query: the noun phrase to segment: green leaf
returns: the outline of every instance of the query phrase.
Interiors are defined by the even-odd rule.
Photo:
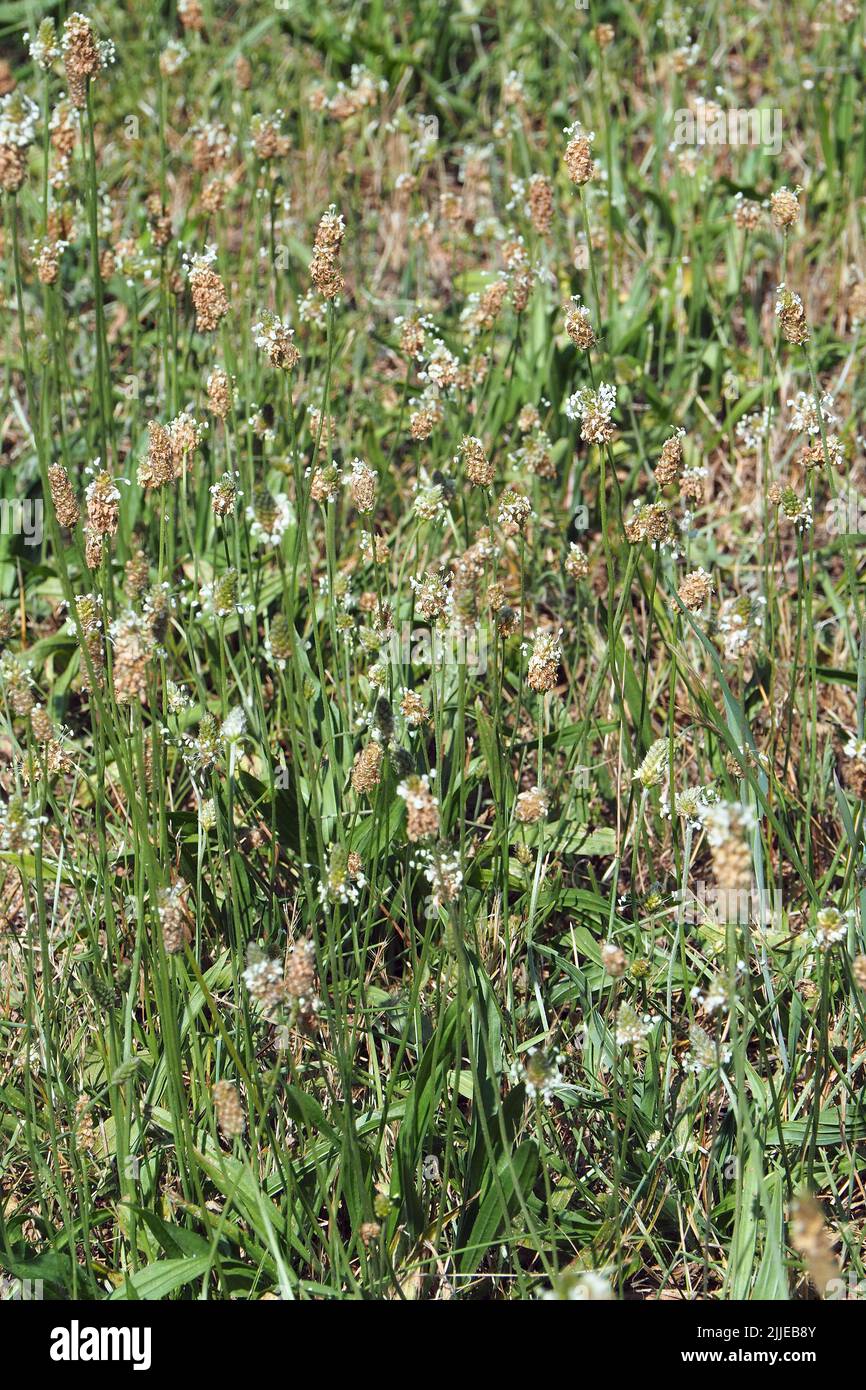
[[[490,1169],[479,1200],[478,1213],[459,1261],[460,1271],[465,1274],[474,1272],[491,1245],[508,1235],[508,1226],[530,1194],[538,1171],[539,1155],[535,1140],[528,1140],[517,1148],[513,1154],[503,1154],[496,1167],[494,1174]]]
[[[157,1261],[125,1277],[124,1284],[115,1289],[110,1296],[110,1301],[126,1300],[132,1298],[147,1300],[160,1300],[184,1285],[200,1278],[209,1272],[212,1264],[212,1257],[209,1252],[202,1255]]]

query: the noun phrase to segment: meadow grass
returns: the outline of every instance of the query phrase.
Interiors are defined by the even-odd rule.
[[[863,625],[863,328],[866,323],[864,15],[850,0],[799,5],[520,2],[95,4],[86,11],[0,2],[0,165],[4,218],[0,587],[0,1266],[5,1294],[35,1278],[49,1299],[775,1299],[835,1297],[862,1286],[863,1268],[864,850],[866,635]]]

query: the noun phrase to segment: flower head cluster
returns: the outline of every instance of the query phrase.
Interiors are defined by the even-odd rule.
[[[830,431],[837,426],[838,422],[835,412],[835,400],[832,394],[825,392],[818,401],[813,394],[799,391],[794,399],[788,399],[787,406],[793,412],[787,427],[790,432],[805,433],[811,436],[821,435],[822,423],[826,431]]]
[[[184,411],[164,426],[153,420],[148,423],[148,453],[138,467],[137,480],[140,486],[149,489],[161,487],[180,478],[204,435],[204,426],[195,420],[190,411]]]
[[[684,1059],[684,1067],[697,1073],[723,1067],[730,1061],[731,1047],[718,1045],[699,1025],[693,1023],[689,1029],[689,1038],[690,1048]]]
[[[285,984],[283,971],[278,961],[272,958],[255,942],[249,942],[246,952],[246,965],[241,977],[251,997],[258,1003],[266,1017],[270,1017],[285,998]]]
[[[247,724],[246,715],[242,706],[237,704],[227,715],[220,726],[220,736],[223,743],[230,747],[239,743],[245,736]]]
[[[322,87],[315,88],[312,98],[313,109],[325,112],[337,121],[344,122],[376,104],[388,90],[388,83],[383,79],[376,79],[363,64],[352,64],[349,82],[339,80],[330,98]]]
[[[218,524],[222,522],[228,517],[234,514],[239,500],[244,495],[238,486],[239,474],[235,471],[223,473],[220,479],[210,487],[211,505],[211,510]]]
[[[208,408],[217,418],[225,420],[233,408],[235,403],[236,389],[233,381],[222,367],[215,367],[207,379]]]
[[[506,536],[515,536],[524,532],[533,514],[531,502],[526,496],[513,488],[505,488],[498,501],[497,520]]]
[[[667,487],[676,481],[682,474],[684,458],[683,441],[685,437],[685,430],[678,427],[663,445],[659,459],[654,471],[655,480],[660,487]]]
[[[843,913],[833,906],[826,906],[817,911],[813,932],[814,943],[820,953],[827,953],[836,944],[843,941],[847,938],[849,924],[851,919],[851,912]]]
[[[288,154],[291,144],[289,136],[282,130],[286,114],[281,110],[277,110],[270,116],[266,116],[261,113],[254,114],[250,124],[251,133],[250,146],[257,158],[265,162],[284,157]]]
[[[670,550],[675,556],[678,552],[670,508],[664,500],[647,503],[638,500],[635,504],[633,516],[625,528],[626,536],[630,544],[648,543],[655,550]]]
[[[216,1081],[211,1090],[214,1111],[220,1131],[227,1140],[239,1138],[243,1133],[246,1125],[242,1102],[236,1086],[226,1079]]]
[[[9,193],[16,193],[23,183],[26,172],[26,152],[35,139],[38,108],[34,102],[24,94],[16,90],[0,98],[0,189]]]
[[[189,51],[184,43],[177,39],[170,39],[160,53],[159,60],[160,71],[164,77],[174,76],[180,69],[189,56]]]
[[[435,916],[441,908],[446,908],[458,899],[463,885],[463,876],[459,853],[452,851],[445,845],[438,845],[434,847],[422,849],[409,866],[419,869],[430,888],[430,893],[425,904],[425,912],[428,917]]]
[[[783,283],[778,286],[776,294],[775,313],[780,323],[783,335],[788,342],[795,345],[802,345],[809,341],[809,332],[803,304],[799,295],[791,291]]]
[[[768,435],[770,427],[770,412],[768,408],[762,411],[749,412],[741,417],[736,426],[735,433],[737,438],[743,447],[753,452],[759,451]]]
[[[216,247],[207,244],[203,252],[186,258],[187,272],[191,295],[196,314],[196,326],[199,332],[214,332],[229,310],[229,302],[222,279],[214,267],[217,256]]]
[[[562,659],[561,630],[538,631],[534,639],[532,652],[527,666],[527,681],[531,689],[540,694],[550,690],[555,686]]]
[[[115,698],[120,705],[146,702],[148,666],[154,648],[149,638],[147,619],[131,610],[113,621],[109,629],[112,651],[112,676]]]
[[[569,544],[569,550],[564,562],[565,572],[572,578],[576,580],[585,579],[589,573],[589,562],[586,554],[582,546],[575,542]]]
[[[28,44],[30,56],[36,66],[47,72],[60,57],[62,50],[57,38],[56,27],[53,18],[49,17],[41,22],[35,36],[31,37],[29,33],[23,34],[24,42]]]
[[[710,805],[705,818],[708,844],[712,847],[719,847],[727,843],[732,834],[749,834],[757,827],[757,818],[753,809],[736,802],[724,801],[716,799]]]
[[[183,950],[185,944],[190,940],[191,932],[190,910],[188,904],[188,884],[181,878],[172,885],[159,891],[157,908],[162,934],[164,949],[170,955],[177,954]]]
[[[568,141],[563,159],[570,179],[579,187],[584,185],[592,179],[597,171],[597,165],[592,156],[592,145],[595,138],[595,132],[585,132],[579,122],[575,122],[563,131]]]
[[[83,109],[86,103],[87,84],[103,69],[114,63],[116,55],[112,40],[98,40],[89,19],[77,11],[65,20],[61,41],[61,47],[71,101],[77,108]]]
[[[449,499],[444,486],[440,483],[420,481],[416,481],[413,502],[413,511],[418,520],[430,522],[445,520],[449,513],[448,503]]]
[[[741,191],[735,195],[734,202],[733,219],[736,226],[745,232],[754,232],[761,222],[762,210],[760,203],[746,197]]]
[[[654,741],[640,764],[633,775],[633,780],[638,781],[645,790],[660,785],[667,775],[669,767],[670,751],[670,740],[664,737]]]
[[[780,511],[796,528],[801,533],[811,528],[813,522],[812,505],[811,500],[806,497],[800,497],[793,488],[789,487],[783,490],[780,502]]]
[[[11,797],[4,805],[0,805],[0,850],[16,854],[31,852],[37,845],[41,831],[41,826],[47,822],[45,818],[31,813],[26,806],[21,797],[16,795]]]
[[[0,145],[9,145],[24,149],[28,148],[35,140],[39,113],[39,109],[35,101],[17,89],[0,98]]]
[[[696,613],[700,611],[713,591],[713,581],[711,575],[701,567],[684,576],[678,590],[678,596],[684,607],[691,613]]]
[[[596,341],[596,336],[590,320],[589,310],[580,300],[579,296],[573,296],[571,301],[565,306],[564,317],[566,331],[570,339],[580,349],[587,350],[593,346]]]
[[[781,230],[786,230],[796,223],[799,213],[798,189],[790,190],[783,185],[770,196],[770,213],[774,225]]]
[[[730,660],[737,660],[740,656],[750,654],[763,626],[767,601],[763,596],[741,595],[724,600],[720,608],[716,625],[717,630],[723,641],[725,656]]]
[[[190,133],[193,145],[192,160],[194,170],[199,173],[213,172],[222,169],[232,157],[235,146],[235,138],[221,121],[193,124]]]
[[[332,203],[320,220],[316,233],[312,258],[310,264],[310,276],[321,297],[326,301],[332,301],[342,292],[344,280],[340,265],[340,253],[345,230],[345,222]]]
[[[659,1016],[646,1013],[638,1014],[631,1004],[625,1001],[620,1006],[617,1014],[615,1036],[617,1045],[622,1047],[642,1046],[651,1033],[655,1024],[659,1022]]]
[[[594,1270],[579,1272],[572,1270],[568,1270],[552,1279],[552,1286],[540,1295],[541,1301],[612,1301],[614,1297],[613,1288],[609,1279],[603,1272]]]
[[[563,1055],[557,1051],[545,1051],[533,1046],[526,1051],[522,1062],[514,1062],[509,1070],[509,1078],[513,1084],[524,1084],[527,1098],[549,1104],[554,1097],[556,1088],[562,1085],[563,1081],[561,1067],[564,1061]]]
[[[692,830],[700,829],[704,825],[710,807],[719,800],[718,794],[713,787],[699,785],[675,794],[674,801],[674,814],[684,822],[686,827]]]
[[[205,619],[226,619],[236,614],[240,616],[246,611],[239,595],[239,573],[234,567],[229,567],[211,581],[202,584],[199,591],[198,602],[200,616]]]
[[[270,311],[265,311],[252,327],[253,336],[257,347],[265,352],[272,366],[285,371],[291,370],[299,361],[300,355],[294,341],[294,329],[289,323]]]
[[[549,806],[549,799],[546,791],[536,785],[519,793],[516,799],[514,812],[516,820],[522,824],[535,824],[547,817]]]
[[[350,493],[355,506],[360,513],[365,514],[370,512],[374,509],[378,485],[378,474],[361,457],[355,457],[350,463],[347,478]]]
[[[721,975],[715,975],[705,989],[695,985],[690,992],[691,1000],[709,1016],[727,1013],[729,1008],[729,988],[728,981]],[[737,962],[736,973],[738,979],[743,973],[745,968],[742,962]]]
[[[449,574],[437,571],[428,571],[419,579],[413,577],[409,582],[415,596],[415,607],[420,616],[430,623],[439,622],[451,615],[453,596]]]
[[[252,504],[247,508],[246,515],[249,522],[251,539],[264,546],[274,548],[279,545],[286,531],[293,522],[292,508],[287,496],[283,493],[271,494],[266,488],[256,489]]]
[[[616,401],[617,390],[615,385],[602,383],[597,390],[585,387],[572,394],[566,402],[565,412],[568,419],[574,421],[579,420],[581,425],[581,438],[586,442],[602,444],[613,439],[615,432],[612,416]]]
[[[433,838],[439,834],[440,823],[438,799],[430,791],[430,778],[434,774],[418,776],[414,775],[401,781],[396,791],[406,804],[407,814],[406,830],[407,838],[412,843]]]
[[[319,899],[323,903],[357,904],[366,881],[359,855],[355,852],[348,852],[340,846],[333,846],[329,853],[327,877],[320,882],[318,889]]]
[[[420,379],[443,391],[457,385],[460,375],[460,362],[441,339],[436,339],[424,367],[419,373]]]
[[[492,464],[488,458],[480,439],[474,436],[464,436],[460,445],[458,457],[455,461],[462,460],[468,481],[474,486],[483,487],[488,487],[493,483],[494,472]]]

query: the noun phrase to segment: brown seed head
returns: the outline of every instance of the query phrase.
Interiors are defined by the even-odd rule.
[[[120,493],[111,475],[103,469],[90,484],[86,490],[88,526],[99,536],[114,535],[118,529]]]
[[[344,286],[344,279],[335,255],[327,251],[316,249],[310,263],[310,275],[313,282],[319,292],[326,301],[334,300],[341,292]]]
[[[102,56],[90,21],[80,13],[72,13],[64,24],[62,43],[64,63],[71,99],[76,108],[83,109],[86,103],[87,82],[101,70]]]
[[[240,90],[249,90],[252,85],[253,75],[252,67],[247,57],[242,54],[237,57],[234,70],[235,76],[235,80]]]
[[[534,640],[532,653],[527,668],[527,681],[531,689],[539,693],[544,693],[554,688],[562,658],[562,652],[559,640],[559,634],[551,631],[537,633]]]
[[[582,186],[589,182],[595,175],[595,163],[593,159],[591,140],[581,133],[576,133],[569,141],[563,158],[569,177],[575,185]]]
[[[364,514],[371,512],[375,505],[378,481],[378,475],[362,459],[354,459],[349,482],[351,496],[358,511]]]
[[[698,612],[712,593],[713,583],[709,574],[701,568],[685,576],[681,582],[678,591],[678,595],[684,607],[691,612]]]
[[[383,755],[381,746],[376,741],[372,741],[359,751],[354,760],[351,777],[351,784],[354,791],[359,794],[369,793],[378,785],[381,779],[381,768]]]
[[[145,461],[139,465],[137,477],[139,485],[149,489],[163,486],[174,479],[175,473],[172,440],[168,429],[155,421],[149,421],[148,426],[148,451]]]
[[[515,804],[515,818],[519,823],[528,825],[535,824],[547,817],[548,807],[548,799],[546,793],[536,785],[529,789],[518,793]]]
[[[738,197],[735,204],[733,219],[736,226],[742,230],[749,232],[755,231],[760,224],[762,212],[761,205],[753,200]]]
[[[800,210],[797,194],[783,186],[771,195],[770,202],[771,219],[778,229],[787,229],[796,223]]]
[[[54,464],[49,467],[48,474],[52,501],[58,523],[67,529],[72,529],[77,525],[80,515],[80,508],[74,495],[66,469],[62,464]]]
[[[190,273],[190,286],[192,299],[196,314],[196,326],[199,332],[214,332],[229,310],[227,294],[221,277],[210,265],[202,264]]]
[[[406,804],[407,812],[406,832],[408,840],[413,843],[439,835],[440,822],[438,800],[431,794],[428,777],[411,776],[399,785],[398,792]]]
[[[204,15],[200,0],[178,0],[177,7],[178,16],[184,29],[191,32],[201,32],[204,27]]]
[[[212,1086],[212,1100],[219,1128],[224,1137],[230,1140],[241,1136],[245,1128],[245,1117],[238,1090],[232,1083],[226,1080],[221,1080]]]
[[[151,649],[143,620],[132,612],[111,625],[110,635],[112,640],[112,674],[115,697],[119,705],[146,704],[148,663]]]
[[[535,174],[529,180],[527,196],[530,219],[535,230],[541,235],[547,235],[551,227],[554,214],[554,206],[552,185],[549,179],[543,175]]]
[[[575,580],[581,580],[587,577],[589,570],[589,564],[586,554],[578,543],[572,543],[565,561],[564,566],[566,573]]]
[[[666,440],[662,448],[660,458],[655,470],[655,479],[660,488],[674,483],[680,476],[683,468],[683,460],[682,431],[677,431],[673,436]]]
[[[586,307],[577,302],[573,301],[566,305],[564,311],[566,332],[573,343],[582,350],[587,350],[595,344],[596,336],[589,317],[589,313]]]
[[[228,376],[224,369],[217,367],[210,374],[207,385],[208,395],[208,407],[212,414],[221,419],[225,420],[231,411],[233,400],[233,388]]]
[[[459,449],[459,454],[463,461],[468,481],[474,486],[483,487],[490,487],[494,478],[494,469],[486,454],[481,442],[476,436],[464,436]]]
[[[24,181],[26,173],[26,158],[23,150],[14,145],[2,143],[0,147],[0,188],[7,193],[15,193],[20,189]]]
[[[147,588],[149,581],[149,563],[144,550],[140,549],[126,561],[124,585],[127,595],[131,598],[139,597]]]

